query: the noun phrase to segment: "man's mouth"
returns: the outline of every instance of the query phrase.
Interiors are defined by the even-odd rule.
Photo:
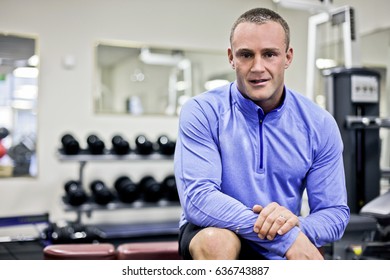
[[[270,80],[268,79],[250,79],[249,82],[253,85],[263,85]]]

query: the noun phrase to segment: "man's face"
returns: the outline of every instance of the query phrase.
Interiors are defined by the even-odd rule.
[[[280,24],[271,21],[263,24],[250,23],[248,22],[240,23],[236,28],[233,35],[231,46],[228,50],[229,61],[236,72],[238,89],[245,97],[250,99],[258,105],[267,113],[279,105],[283,93],[284,81],[284,71],[290,65],[293,55],[293,51],[290,47],[286,52],[285,34],[284,30]]]

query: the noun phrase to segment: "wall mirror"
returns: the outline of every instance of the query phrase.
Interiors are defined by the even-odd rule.
[[[163,115],[172,116],[177,115],[181,107],[188,98],[211,88],[234,80],[234,73],[228,62],[227,52],[200,50],[194,50],[178,48],[168,48],[132,43],[131,44],[99,41],[95,46],[95,71],[94,102],[95,112],[99,113],[139,115]]]
[[[11,177],[35,177],[37,174],[36,147],[37,125],[38,78],[38,69],[37,40],[34,36],[17,35],[0,32],[0,178]]]

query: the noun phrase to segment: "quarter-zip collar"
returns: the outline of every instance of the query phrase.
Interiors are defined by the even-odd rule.
[[[265,122],[270,122],[270,121],[279,119],[285,109],[289,96],[288,90],[284,88],[283,100],[279,106],[265,115],[262,108],[249,99],[245,98],[241,92],[237,88],[236,82],[231,84],[231,94],[233,99],[236,103],[239,109],[244,115],[246,118],[258,123],[258,142],[257,146],[258,150],[258,159],[257,172],[260,174],[264,174],[266,166],[266,145],[265,141],[266,137],[264,136],[265,130]]]
[[[239,108],[245,115],[245,116],[254,120],[258,120],[260,115],[265,116],[264,112],[261,107],[256,104],[251,100],[244,97],[242,93],[238,90],[236,81],[231,84],[231,92],[232,98]],[[284,86],[284,95],[283,93],[284,98],[281,104],[276,108],[267,114],[267,119],[277,119],[280,117],[289,101],[290,96],[288,89]]]

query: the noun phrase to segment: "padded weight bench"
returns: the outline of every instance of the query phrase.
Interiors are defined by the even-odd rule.
[[[49,260],[112,260],[116,259],[116,251],[114,245],[107,243],[101,243],[99,244],[58,244],[50,245],[46,246],[43,250],[44,255],[44,259]]]
[[[362,215],[374,217],[378,221],[380,225],[385,226],[390,226],[390,191],[387,191],[387,192],[379,196],[368,203],[360,209],[360,214]]]
[[[159,241],[157,242],[140,242],[128,243],[122,244],[117,247],[117,259],[120,260],[180,260],[182,259],[178,251],[178,241]]]

